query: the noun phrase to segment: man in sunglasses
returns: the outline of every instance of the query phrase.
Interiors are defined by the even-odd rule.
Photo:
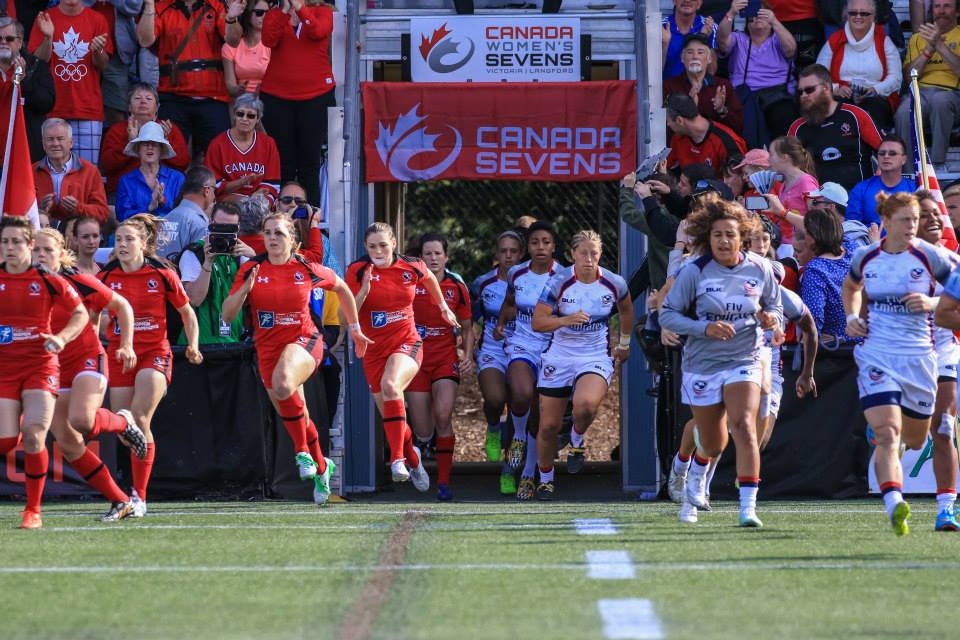
[[[27,52],[24,46],[24,30],[22,25],[11,17],[3,16],[0,20],[0,95],[8,95],[9,86],[13,81],[16,68],[21,68],[24,74],[20,87],[24,105],[25,122],[32,161],[39,161],[44,155],[41,132],[41,127],[55,103],[55,91],[48,63],[42,61]],[[0,133],[0,143],[6,143],[6,127]]]
[[[876,196],[881,190],[890,195],[897,192],[914,192],[917,188],[916,180],[911,176],[904,175],[904,167],[907,161],[906,145],[897,135],[887,135],[877,151],[879,174],[872,176],[857,184],[850,193],[846,213],[846,220],[858,220],[866,226],[873,224],[880,225],[880,218],[876,210]]]
[[[804,68],[799,75],[797,88],[802,116],[791,125],[788,135],[798,137],[814,159],[817,176],[827,177],[843,186],[848,192],[857,184],[872,174],[871,154],[881,145],[881,135],[869,114],[855,105],[836,102],[832,90],[833,81],[829,70],[822,65],[814,64]]]
[[[158,239],[157,255],[166,258],[180,253],[185,247],[202,240],[206,237],[212,209],[215,203],[216,177],[206,166],[196,166],[187,171],[181,191],[182,197],[181,203],[164,218],[162,231]]]

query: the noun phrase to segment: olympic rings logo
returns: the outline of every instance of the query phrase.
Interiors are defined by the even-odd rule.
[[[82,63],[78,64],[69,64],[59,63],[54,67],[54,72],[59,79],[65,82],[72,81],[77,82],[83,79],[88,73],[88,66]]]

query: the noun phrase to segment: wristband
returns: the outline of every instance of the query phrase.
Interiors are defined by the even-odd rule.
[[[630,348],[631,342],[631,336],[628,334],[620,334],[619,339],[618,348],[621,350],[626,350]]]
[[[859,323],[861,320],[859,314],[851,313],[846,316],[846,321],[848,325],[853,319]]]
[[[442,302],[438,305],[441,311],[445,311],[443,310],[449,311],[449,307],[445,301],[440,301]]]
[[[925,50],[921,52],[921,56],[922,54],[926,60],[930,60],[931,59],[933,54],[931,53],[929,53]]]
[[[360,323],[359,322],[349,323],[349,329],[352,331],[358,331],[358,333],[361,329]]]

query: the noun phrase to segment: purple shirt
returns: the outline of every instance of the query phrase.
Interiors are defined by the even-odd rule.
[[[743,32],[734,32],[730,35],[728,52],[730,79],[735,87],[743,84],[748,49],[750,53],[750,62],[747,83],[751,91],[785,84],[790,66],[790,61],[784,56],[778,36],[774,32],[759,46],[750,46],[750,36]],[[791,81],[789,89],[793,94],[795,82]]]

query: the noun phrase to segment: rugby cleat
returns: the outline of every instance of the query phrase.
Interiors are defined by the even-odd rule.
[[[132,501],[120,502],[113,502],[108,513],[103,516],[99,519],[102,522],[117,522],[133,515],[134,509],[134,505]]]
[[[894,533],[898,536],[904,536],[909,534],[909,525],[908,521],[910,514],[910,508],[907,502],[904,501],[897,504],[894,509],[893,513],[890,518]]]
[[[689,472],[687,478],[685,485],[685,497],[688,502],[699,509],[703,509],[707,507],[706,490],[706,477],[705,473],[697,473]]]
[[[147,512],[147,503],[139,497],[136,491],[134,490],[131,496],[131,502],[133,506],[132,512],[127,516],[134,518],[143,518]]]
[[[313,499],[316,505],[323,505],[328,501],[331,494],[329,483],[330,479],[336,471],[336,465],[332,459],[325,457],[326,467],[324,473],[315,474],[314,481]]]
[[[439,501],[451,501],[453,498],[453,493],[448,484],[438,484],[437,499]]]
[[[126,422],[127,426],[123,432],[116,434],[121,443],[132,450],[139,459],[144,459],[147,454],[147,442],[144,433],[139,427],[130,411],[124,409],[117,411],[117,415],[123,418]]]
[[[754,508],[750,507],[751,508],[741,508],[739,515],[739,527],[746,528],[760,528],[764,525],[757,516]]]
[[[490,431],[489,428],[486,432],[485,447],[486,458],[488,462],[499,462],[501,457],[500,434],[499,428],[497,431]]]
[[[960,530],[960,523],[956,520],[955,513],[951,510],[945,509],[938,514],[935,526],[935,531],[944,531],[951,532]]]
[[[309,453],[300,452],[295,455],[295,462],[298,468],[299,476],[301,481],[313,480],[317,474],[317,466]]]
[[[532,477],[522,477],[516,495],[518,501],[529,501],[534,498],[536,491],[536,486]]]
[[[677,473],[672,464],[671,466],[668,482],[668,495],[671,501],[682,504],[684,501],[683,499],[687,477],[687,472],[682,473]]]
[[[29,510],[22,511],[22,521],[19,529],[38,529],[42,528],[42,520],[40,512]]]
[[[516,478],[514,472],[508,468],[505,468],[500,475],[500,494],[512,496],[517,493],[517,489]]]
[[[407,482],[410,478],[410,473],[403,459],[393,460],[391,464],[391,469],[392,481],[396,483]]]
[[[423,464],[423,460],[419,448],[415,446],[413,447],[416,452],[419,460],[419,465],[415,468],[410,470],[409,475],[412,483],[417,490],[421,492],[425,492],[429,490],[430,484],[430,478]]]
[[[694,524],[698,522],[698,509],[685,500],[682,500],[678,516],[681,523],[690,524]]]
[[[513,439],[509,447],[507,461],[511,469],[515,471],[519,470],[524,465],[526,456],[526,437],[522,440]]]
[[[568,474],[577,474],[582,470],[585,463],[585,443],[582,443],[580,447],[576,447],[571,444],[567,455],[566,464]]]
[[[550,501],[554,499],[555,487],[553,481],[543,482],[538,484],[535,493],[536,499],[540,501]]]

